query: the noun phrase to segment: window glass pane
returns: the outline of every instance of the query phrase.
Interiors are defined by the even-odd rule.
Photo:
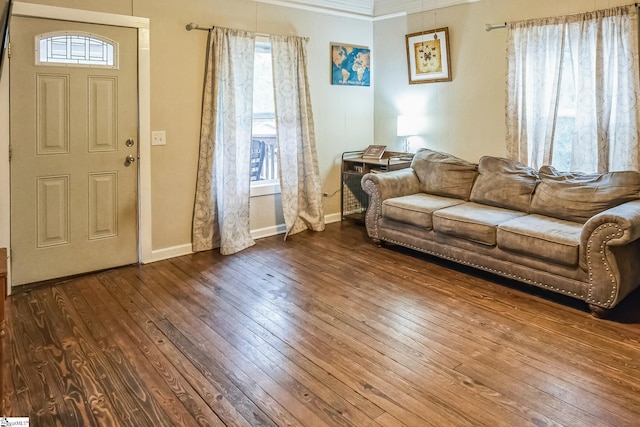
[[[560,86],[559,90],[558,109],[556,120],[552,158],[552,165],[557,169],[563,171],[568,171],[572,169],[571,164],[571,155],[573,147],[573,143],[576,131],[575,127],[576,111],[576,96],[574,70],[571,58],[570,48],[567,43],[564,51]]]
[[[273,86],[272,69],[271,49],[269,43],[257,42],[254,61],[254,95],[253,110],[254,114],[269,114],[274,115],[275,111]]]
[[[552,163],[555,168],[561,171],[567,171],[571,170],[571,149],[573,137],[575,133],[575,115],[561,115],[559,112],[557,118],[553,151],[553,159]]]
[[[95,40],[89,40],[89,58],[93,60],[104,60],[105,56],[105,49],[106,43]]]
[[[58,33],[57,35],[48,34],[40,35],[38,44],[39,48],[38,57],[38,64],[62,64],[94,66],[111,67],[115,68],[116,48],[115,43],[110,42],[93,37],[89,35],[81,34],[66,34],[62,35]]]
[[[253,106],[253,125],[252,134],[253,138],[252,149],[252,173],[251,177],[252,183],[278,182],[278,162],[275,117],[275,106],[273,86],[271,48],[268,42],[257,41],[254,57],[254,83]],[[263,159],[258,162],[258,158]]]
[[[52,58],[62,59],[67,57],[67,46],[66,39],[58,38],[53,38],[48,40],[44,40],[45,44],[45,58],[49,56]],[[50,51],[49,55],[47,55],[46,47],[50,47]],[[49,41],[49,44],[46,42]]]
[[[86,50],[86,45],[85,40],[77,37],[69,37],[69,41],[71,45],[71,59],[83,60],[87,57]]]

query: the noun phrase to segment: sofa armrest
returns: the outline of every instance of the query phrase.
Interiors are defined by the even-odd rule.
[[[363,176],[361,183],[364,190],[372,197],[374,197],[371,191],[377,191],[381,200],[380,201],[393,197],[399,197],[420,192],[419,181],[413,169],[409,168],[398,170],[386,173],[368,173]]]
[[[622,204],[604,211],[590,218],[584,225],[581,237],[581,243],[587,243],[589,237],[599,228],[611,228],[616,230],[616,232],[607,243],[608,245],[619,246],[627,244],[640,238],[640,199]]]
[[[581,259],[586,265],[586,269],[589,275],[589,288],[586,302],[605,308],[611,308],[640,285],[640,199],[611,208],[592,217],[585,223],[581,235],[581,251],[584,255]]]
[[[414,194],[420,192],[420,188],[419,181],[413,169],[408,168],[386,173],[369,173],[364,175],[361,181],[361,185],[364,191],[370,196],[369,205],[366,214],[365,223],[369,238],[378,239],[378,222],[381,217],[382,202],[388,198],[399,197]]]

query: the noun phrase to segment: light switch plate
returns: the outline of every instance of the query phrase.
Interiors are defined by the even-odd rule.
[[[152,137],[151,144],[154,145],[166,145],[166,131],[153,131],[151,135]]]

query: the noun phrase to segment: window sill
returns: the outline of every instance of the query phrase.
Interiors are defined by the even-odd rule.
[[[281,192],[280,185],[278,181],[268,181],[263,183],[252,183],[250,191],[250,197],[255,197],[271,195],[276,194],[280,194]]]

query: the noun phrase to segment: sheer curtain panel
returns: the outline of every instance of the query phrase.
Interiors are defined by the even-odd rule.
[[[310,97],[307,70],[306,40],[299,37],[271,36],[276,118],[276,125],[280,166],[281,194],[286,231],[286,236],[308,229],[316,231],[325,230],[321,184],[317,158],[313,116]]]
[[[507,38],[507,54],[509,59],[507,77],[507,156],[536,168],[544,164],[550,164],[551,152],[555,126],[555,114],[557,106],[561,64],[564,41],[564,24],[562,18],[551,18],[531,21],[508,23]]]
[[[250,189],[250,158],[255,34],[247,32],[217,27],[209,32],[203,100],[200,145],[192,235],[193,251],[201,251],[219,247],[222,254],[232,254],[255,244],[250,234],[249,211]]]
[[[506,119],[507,129],[507,152],[510,157],[536,168],[549,163],[562,170],[603,173],[612,170],[638,170],[640,163],[638,140],[640,113],[638,103],[640,92],[638,45],[638,12],[635,4],[562,17],[509,23],[507,29],[507,54],[508,58]]]

